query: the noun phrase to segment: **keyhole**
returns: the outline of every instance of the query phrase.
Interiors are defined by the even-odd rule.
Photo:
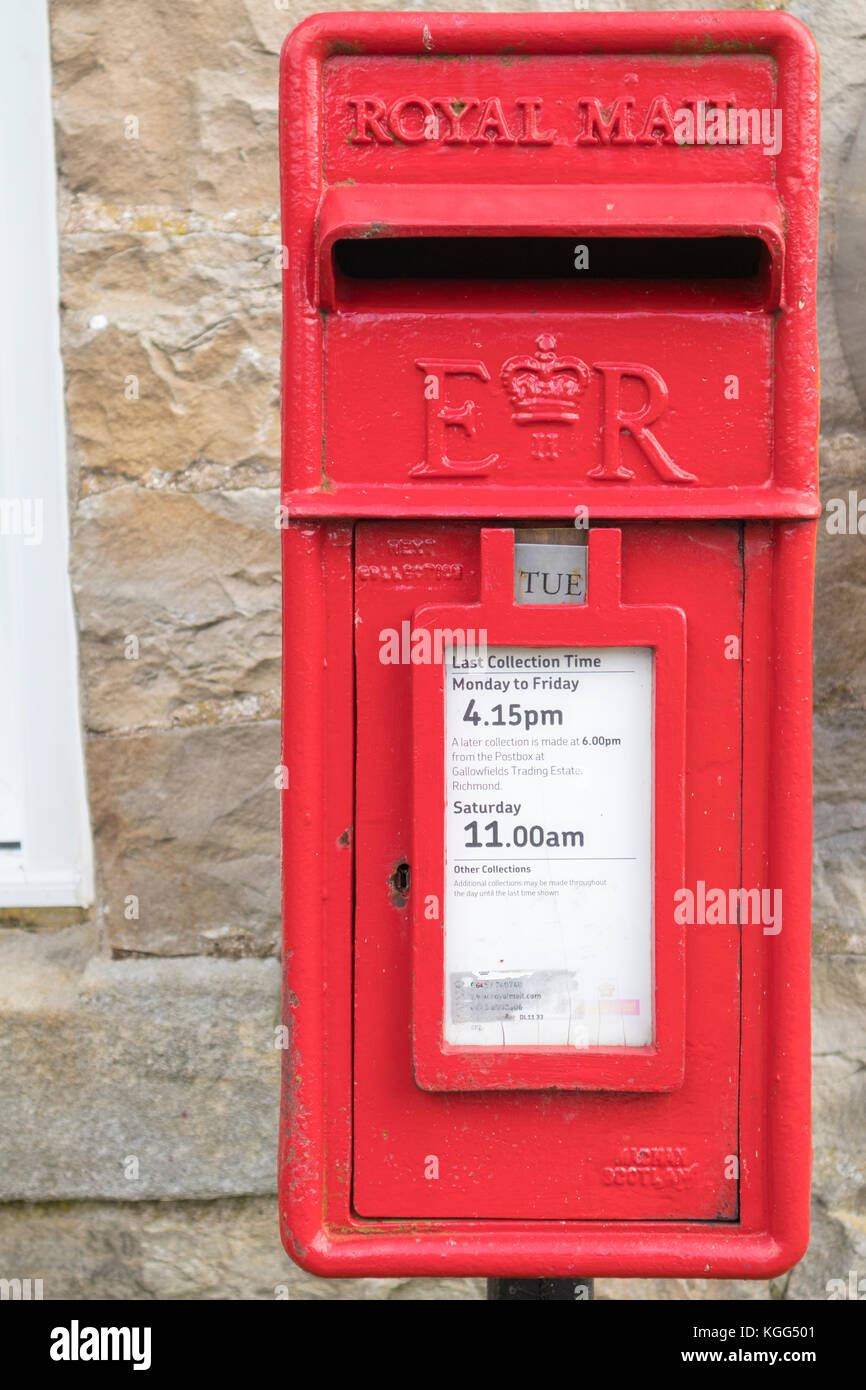
[[[402,860],[395,867],[388,880],[392,890],[392,903],[399,908],[404,908],[407,904],[410,887],[411,874],[409,862]]]

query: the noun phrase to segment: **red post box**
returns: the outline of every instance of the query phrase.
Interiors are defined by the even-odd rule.
[[[809,32],[782,12],[597,15],[332,14],[307,20],[289,37],[282,60],[280,133],[285,251],[284,428],[285,789],[283,795],[286,1027],[280,1190],[285,1247],[306,1269],[329,1275],[435,1274],[768,1277],[787,1269],[806,1249],[809,1187],[810,709],[812,559],[817,515],[815,285],[818,65]]]

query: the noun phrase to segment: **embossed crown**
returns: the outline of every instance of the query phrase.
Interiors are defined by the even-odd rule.
[[[556,338],[544,332],[535,340],[538,351],[536,356],[514,356],[504,363],[501,370],[501,380],[514,408],[512,417],[517,423],[540,422],[567,422],[579,419],[577,405],[580,397],[590,382],[590,370],[584,362],[573,356],[557,357],[556,352]]]

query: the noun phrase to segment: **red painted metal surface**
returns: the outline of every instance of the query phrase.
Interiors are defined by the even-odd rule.
[[[806,1245],[809,1177],[810,685],[817,403],[814,307],[818,67],[808,31],[783,13],[669,15],[329,15],[304,22],[283,52],[280,131],[285,246],[284,433],[285,712],[283,800],[286,1048],[280,1171],[281,1220],[288,1253],[315,1273],[766,1277],[791,1266]],[[648,1055],[659,1089],[624,1083],[616,1057],[522,1057],[496,1048],[494,1089],[441,1043],[441,938],[416,911],[418,884],[442,875],[442,668],[382,664],[379,633],[407,621],[438,623],[480,608],[495,642],[652,645],[656,651],[656,1007],[674,1066]],[[424,278],[425,238],[749,238],[758,244],[755,271],[719,276],[505,279]],[[565,524],[579,514],[590,521],[589,605],[521,610],[490,576],[507,567],[514,526]],[[781,931],[741,922],[686,925],[681,942],[666,918],[673,883],[781,893]],[[781,112],[781,147],[770,155],[757,143],[691,147],[669,138],[671,112],[708,107]],[[358,278],[341,258],[345,243],[414,238],[412,278]],[[592,589],[609,573],[620,532],[622,600],[600,607]],[[408,903],[394,872],[406,861],[413,871]],[[518,384],[527,361],[537,386],[534,398]]]
[[[414,679],[436,668],[382,666],[378,633],[410,617],[430,584],[392,586],[374,575],[395,559],[392,545],[425,542],[426,554],[453,577],[435,584],[437,603],[481,597],[479,533],[473,528],[393,522],[360,526],[356,544],[357,821],[358,859],[356,937],[354,1198],[356,1209],[370,1215],[578,1217],[611,1219],[729,1219],[736,1210],[737,1184],[724,1178],[725,1156],[737,1150],[739,1011],[738,935],[735,927],[688,928],[685,1065],[682,1084],[668,1094],[537,1092],[427,1093],[413,1079],[412,1012],[413,968],[410,907],[395,906],[383,887],[400,856],[412,860],[413,821],[429,828],[436,782],[412,779],[412,740],[405,727]],[[686,751],[686,882],[737,883],[742,672],[722,655],[726,635],[742,632],[742,574],[738,528],[731,523],[678,526],[623,526],[623,603],[669,610],[677,594],[688,628]],[[677,805],[660,810],[660,834],[677,834]],[[626,1151],[656,1150],[637,1180]],[[423,861],[414,875],[410,903],[415,909],[426,892]],[[549,610],[559,621],[594,621],[589,612]],[[439,1155],[439,1180],[424,1178],[424,1158]],[[673,943],[666,966],[678,984],[679,964]],[[539,611],[522,609],[518,616],[538,621]]]

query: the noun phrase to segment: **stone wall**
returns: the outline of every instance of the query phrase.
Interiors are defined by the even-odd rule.
[[[294,1269],[280,1249],[274,1196],[278,1051],[278,872],[279,544],[274,522],[279,464],[279,300],[276,111],[278,50],[283,36],[310,8],[281,0],[51,0],[62,266],[62,325],[68,413],[73,562],[98,889],[91,913],[9,913],[0,924],[0,1274],[42,1278],[47,1298],[480,1298],[481,1281],[320,1281]],[[771,1284],[600,1280],[598,1295],[611,1298],[825,1298],[827,1280],[866,1270],[866,1190],[863,1154],[866,964],[866,572],[863,537],[832,536],[822,526],[819,547],[816,710],[815,1083],[816,1154],[813,1240],[808,1256],[790,1275]],[[821,259],[825,496],[866,488],[866,436],[836,327],[831,289],[837,189],[863,106],[862,61],[866,0],[791,5],[814,30],[823,55],[824,219]],[[475,3],[447,8],[533,8]]]

